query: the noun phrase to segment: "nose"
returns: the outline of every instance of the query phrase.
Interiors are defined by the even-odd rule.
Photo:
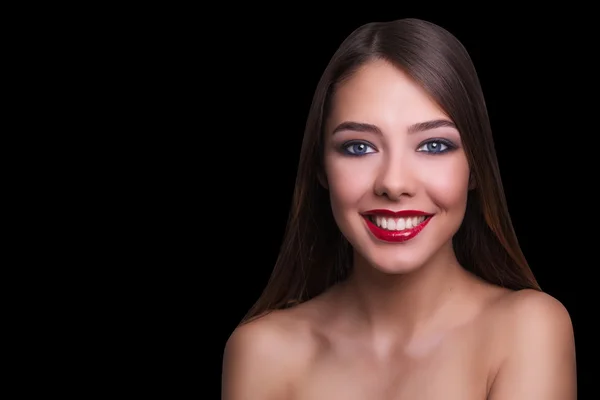
[[[382,163],[374,184],[374,190],[377,196],[385,196],[392,200],[398,200],[403,197],[410,197],[414,196],[415,188],[415,172],[406,156],[390,157]]]

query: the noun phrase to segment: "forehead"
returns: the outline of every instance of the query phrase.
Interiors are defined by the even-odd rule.
[[[334,94],[329,122],[335,124],[345,120],[353,120],[375,124],[381,127],[384,131],[388,129],[393,130],[408,126],[419,122],[447,117],[446,113],[434,102],[422,87],[401,70],[388,62],[381,60],[376,60],[366,64],[359,69],[350,77],[339,85]]]

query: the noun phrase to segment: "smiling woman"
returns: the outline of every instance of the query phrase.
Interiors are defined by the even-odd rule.
[[[560,302],[541,291],[521,251],[508,214],[482,91],[469,55],[457,39],[442,28],[426,21],[406,19],[382,23],[371,23],[358,28],[340,45],[319,81],[307,121],[292,208],[279,257],[265,291],[226,343],[223,368],[223,399],[440,399],[575,399],[575,352],[570,317]]]

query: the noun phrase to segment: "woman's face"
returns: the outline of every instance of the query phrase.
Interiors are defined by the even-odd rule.
[[[400,70],[385,61],[375,61],[365,65],[350,78],[341,84],[334,95],[331,112],[326,122],[325,159],[325,183],[329,190],[333,214],[342,232],[357,252],[373,266],[385,272],[408,272],[424,264],[445,246],[451,246],[452,237],[461,225],[465,211],[469,186],[469,168],[459,133],[452,122],[423,89]]]

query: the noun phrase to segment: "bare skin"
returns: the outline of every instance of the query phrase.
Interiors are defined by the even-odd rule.
[[[484,282],[460,266],[453,251],[452,238],[463,221],[468,191],[474,189],[459,131],[422,88],[395,67],[380,60],[367,64],[337,89],[326,126],[325,171],[321,184],[329,190],[333,213],[339,228],[354,248],[354,264],[350,278],[315,298],[290,309],[271,312],[234,330],[226,345],[223,368],[223,400],[411,399],[478,400],[572,400],[576,399],[575,354],[572,325],[568,313],[561,303],[545,293],[529,290],[515,292]],[[365,213],[379,208],[395,211],[420,210],[432,216],[426,227],[415,237],[402,243],[390,243],[376,236],[369,227]],[[386,220],[386,226],[378,216],[382,228],[404,226],[404,222]]]
[[[318,298],[290,309],[271,313],[237,329],[228,341],[224,362],[223,400],[246,399],[314,400],[325,399],[369,399],[522,400],[567,400],[576,398],[574,345],[570,319],[564,307],[549,295],[529,290],[514,292],[481,282],[467,273],[459,273],[455,284],[449,286],[427,318],[416,325],[408,326],[399,319],[394,326],[378,329],[364,320],[352,281],[339,285]]]

